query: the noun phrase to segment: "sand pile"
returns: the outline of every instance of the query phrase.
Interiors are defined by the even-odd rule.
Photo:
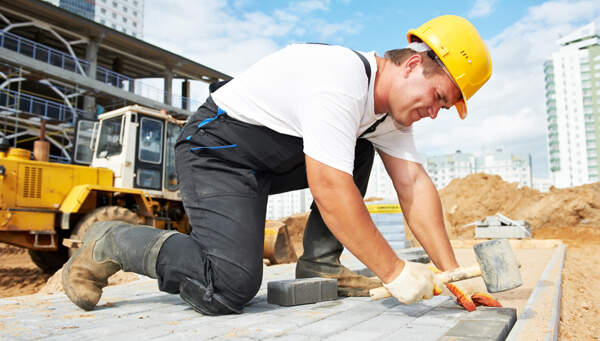
[[[297,213],[290,216],[279,219],[276,221],[286,224],[290,238],[294,247],[297,257],[300,257],[303,253],[303,247],[302,240],[305,226],[310,212],[304,212],[302,213]]]
[[[552,187],[548,193],[543,193],[527,187],[517,188],[517,184],[504,182],[500,176],[480,173],[451,181],[449,185],[439,191],[443,209],[446,228],[451,239],[458,238],[458,230],[465,225],[499,213],[513,220],[525,220],[530,224],[533,231],[543,228],[559,228],[565,226],[578,227],[576,226],[600,227],[600,183],[586,185],[563,189],[557,189]],[[474,228],[463,228],[460,233],[462,238],[474,238]]]
[[[33,264],[26,249],[0,243],[0,298],[7,297],[30,294],[36,293],[46,282],[50,275],[44,273]]]

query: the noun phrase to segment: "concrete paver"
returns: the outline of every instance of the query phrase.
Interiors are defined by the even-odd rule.
[[[295,264],[270,266],[265,269],[263,284],[258,294],[244,309],[244,314],[213,317],[198,314],[177,296],[159,292],[155,280],[144,277],[134,283],[106,288],[98,307],[89,313],[81,310],[71,303],[63,292],[46,295],[34,295],[0,299],[0,339],[27,340],[42,338],[81,340],[117,338],[122,339],[184,339],[205,340],[226,338],[233,340],[255,340],[276,338],[283,340],[392,340],[402,339],[421,340],[453,339],[472,336],[469,331],[477,326],[478,337],[495,340],[504,339],[516,321],[516,310],[512,308],[487,308],[468,313],[448,296],[440,296],[408,306],[401,304],[393,298],[372,302],[370,298],[341,297],[336,300],[287,307],[267,303],[267,282],[294,279]],[[365,267],[352,256],[344,256],[342,261],[353,270]],[[423,257],[417,251],[398,251],[401,257]]]
[[[267,299],[269,303],[285,306],[290,306],[334,300],[338,298],[337,280],[333,279],[319,278],[307,278],[300,279],[277,281],[272,281],[268,283]]]

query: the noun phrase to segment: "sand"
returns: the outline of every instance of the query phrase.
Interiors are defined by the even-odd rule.
[[[62,269],[60,269],[54,274],[47,274],[42,272],[31,260],[27,250],[12,246],[0,243],[0,298],[26,295],[40,293],[50,293],[63,291],[61,280]],[[116,285],[131,282],[139,279],[137,274],[119,271],[109,279],[109,285]]]

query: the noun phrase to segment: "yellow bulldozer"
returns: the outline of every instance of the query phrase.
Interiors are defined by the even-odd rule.
[[[76,128],[73,159],[91,158],[91,166],[47,162],[43,155],[32,160],[31,151],[0,144],[0,242],[27,248],[33,262],[45,272],[54,272],[64,264],[72,251],[63,245],[63,240],[81,240],[89,226],[94,222],[115,220],[152,226],[161,229],[174,229],[184,233],[190,233],[190,226],[183,207],[176,179],[174,145],[184,121],[177,120],[164,112],[139,106],[129,106],[98,115],[98,122],[79,121]],[[285,224],[274,230],[272,226],[265,229],[265,257],[273,263],[295,262],[295,255]]]

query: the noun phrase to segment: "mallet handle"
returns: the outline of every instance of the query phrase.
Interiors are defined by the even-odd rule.
[[[446,284],[462,280],[476,277],[481,276],[481,270],[479,265],[477,263],[467,267],[461,267],[451,270],[437,274],[437,275],[445,285]],[[374,300],[378,300],[386,298],[391,297],[391,295],[385,287],[379,287],[370,290],[370,297]]]
[[[476,277],[481,276],[481,269],[478,263],[477,263],[467,267],[461,267],[451,270],[437,274],[437,276],[441,279],[444,284],[446,284],[462,280]]]

